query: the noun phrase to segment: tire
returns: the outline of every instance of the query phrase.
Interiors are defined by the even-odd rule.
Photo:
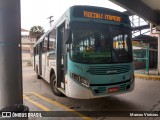
[[[56,81],[54,73],[51,77],[50,85],[51,85],[52,92],[57,96],[64,96],[63,93],[62,93],[58,90],[56,86]]]

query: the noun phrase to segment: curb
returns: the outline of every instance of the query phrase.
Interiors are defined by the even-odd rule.
[[[152,75],[148,75],[138,74],[134,74],[135,76],[135,78],[143,79],[150,80],[160,80],[160,76]]]

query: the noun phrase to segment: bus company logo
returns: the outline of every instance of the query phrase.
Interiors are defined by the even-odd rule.
[[[6,118],[10,118],[11,116],[11,112],[2,112],[2,118],[5,117]]]
[[[119,72],[116,70],[112,70],[110,71],[106,71],[107,74],[114,74]]]

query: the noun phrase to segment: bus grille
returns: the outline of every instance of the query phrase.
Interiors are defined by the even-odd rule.
[[[126,90],[126,84],[122,84],[121,86],[120,84],[120,90],[122,91]]]
[[[91,66],[87,69],[86,73],[87,72],[93,75],[105,75],[118,74],[128,72],[130,69],[131,68],[127,65],[117,65],[113,66]]]
[[[97,90],[98,93],[101,93],[106,92],[106,87],[98,87]]]

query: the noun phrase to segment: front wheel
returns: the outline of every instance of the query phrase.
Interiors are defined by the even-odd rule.
[[[56,81],[54,73],[51,77],[51,82],[50,83],[52,91],[55,95],[59,96],[63,96],[63,94],[58,90],[56,86]]]

